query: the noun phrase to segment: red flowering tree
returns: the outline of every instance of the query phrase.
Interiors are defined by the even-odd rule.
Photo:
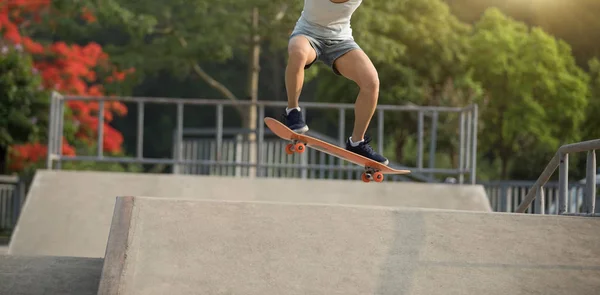
[[[95,22],[96,18],[88,7],[60,6],[48,0],[0,0],[0,30],[4,40],[2,45],[20,48],[33,57],[33,71],[40,74],[44,91],[54,90],[61,93],[82,96],[96,96],[113,95],[105,90],[106,85],[123,82],[129,74],[133,73],[135,69],[120,70],[111,63],[108,56],[99,44],[92,42],[85,45],[71,44],[64,42],[44,42],[33,37],[37,31],[54,26],[65,17],[83,24]],[[75,155],[76,150],[92,148],[96,143],[97,136],[99,104],[97,102],[70,101],[66,102],[65,122],[65,135],[62,153],[66,155]],[[20,171],[29,165],[38,163],[46,158],[47,146],[39,141],[39,137],[31,142],[11,145],[9,156],[10,170]],[[123,135],[109,124],[116,115],[122,116],[128,112],[126,106],[119,102],[105,102],[103,111],[104,121],[103,149],[106,153],[117,154],[122,152]]]

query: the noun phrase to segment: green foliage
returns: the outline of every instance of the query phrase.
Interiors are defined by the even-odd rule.
[[[600,37],[600,17],[600,1],[594,0],[536,0],[532,1],[512,0],[444,0],[451,8],[453,13],[463,21],[470,23],[476,22],[486,10],[493,7],[497,8],[507,15],[532,27],[540,27],[546,32],[569,43],[573,49],[573,54],[580,67],[587,67],[587,61],[594,57],[600,55],[600,45],[597,41]]]
[[[596,139],[600,138],[600,117],[600,61],[598,58],[594,58],[589,61],[589,73],[590,77],[589,84],[589,105],[587,109],[587,117],[585,123],[582,127],[584,129],[583,140],[587,140]]]
[[[355,39],[372,60],[378,70],[381,83],[381,102],[394,104],[408,102],[432,105],[455,104],[455,102],[443,102],[441,94],[448,80],[460,80],[459,76],[465,74],[466,51],[468,44],[469,27],[454,17],[445,4],[437,0],[418,1],[412,0],[364,2],[356,12],[352,23]],[[355,97],[354,93],[341,98],[347,101],[353,101]],[[349,81],[327,81],[325,88],[336,82],[349,84]]]
[[[48,93],[42,90],[41,81],[40,77],[33,70],[31,57],[14,48],[7,46],[3,46],[0,55],[0,146],[5,148],[10,145],[24,142],[35,139],[40,136],[44,136],[46,132],[45,129],[47,118],[46,112],[48,99]]]
[[[148,74],[155,74],[164,70],[182,79],[193,73],[193,63],[222,63],[238,56],[243,60],[247,59],[252,29],[251,23],[252,9],[258,6],[260,13],[260,32],[263,41],[273,41],[274,46],[283,46],[281,40],[292,19],[287,12],[294,8],[299,9],[300,4],[283,1],[224,1],[214,2],[203,0],[186,1],[180,0],[170,1],[167,6],[163,1],[127,1],[108,1],[97,8],[101,11],[101,23],[119,28],[127,33],[127,42],[120,45],[106,46],[107,50],[113,55],[135,61],[135,67]],[[116,11],[120,17],[116,18],[107,11]],[[230,87],[232,83],[223,83]]]
[[[469,61],[475,70],[475,80],[481,83],[485,90],[485,95],[482,101],[480,140],[482,149],[491,151],[503,161],[502,177],[507,177],[509,161],[521,155],[525,155],[542,147],[556,150],[560,144],[578,140],[580,135],[579,128],[585,117],[585,108],[587,104],[587,76],[584,71],[577,67],[566,43],[556,40],[537,27],[529,31],[526,25],[508,18],[496,9],[489,9],[475,27]]]

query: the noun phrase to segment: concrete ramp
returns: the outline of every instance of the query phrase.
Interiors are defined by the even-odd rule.
[[[155,197],[170,196],[177,198],[252,201],[251,200],[303,203],[366,205],[433,208],[481,211],[491,211],[484,189],[480,186],[463,186],[444,184],[398,183],[364,183],[357,181],[303,180],[291,179],[254,179],[242,178],[189,176],[162,174],[145,174],[79,171],[52,171],[38,170],[31,187],[18,223],[13,234],[8,253],[16,255],[41,255],[103,258],[116,196],[140,196]]]
[[[391,294],[427,295],[436,294],[597,294],[600,289],[600,219],[567,217],[421,209],[313,204],[306,204],[120,197],[116,204],[99,291],[100,295],[165,294],[242,294],[246,295],[339,294]]]
[[[96,295],[98,291],[98,286],[100,279],[103,263],[103,259],[73,257],[25,256],[0,255],[0,294],[7,295]]]

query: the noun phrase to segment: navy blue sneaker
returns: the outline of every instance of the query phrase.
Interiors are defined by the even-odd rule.
[[[287,116],[284,112],[285,125],[293,131],[301,134],[306,132],[310,129],[308,127],[303,120],[301,112],[296,109],[292,109]]]
[[[385,165],[389,165],[389,160],[375,152],[369,144],[369,142],[372,140],[366,136],[364,142],[360,142],[357,146],[352,146],[350,142],[350,137],[346,141],[346,149],[350,151],[360,155],[381,163]]]

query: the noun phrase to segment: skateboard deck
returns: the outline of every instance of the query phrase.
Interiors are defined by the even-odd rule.
[[[398,170],[378,162],[357,154],[335,145],[304,134],[300,134],[293,131],[279,121],[269,117],[264,118],[265,123],[271,131],[284,140],[291,141],[285,148],[287,154],[302,153],[305,151],[305,146],[318,150],[327,154],[332,155],[365,168],[361,178],[365,182],[373,181],[380,182],[384,180],[384,174],[409,174],[411,170]]]

